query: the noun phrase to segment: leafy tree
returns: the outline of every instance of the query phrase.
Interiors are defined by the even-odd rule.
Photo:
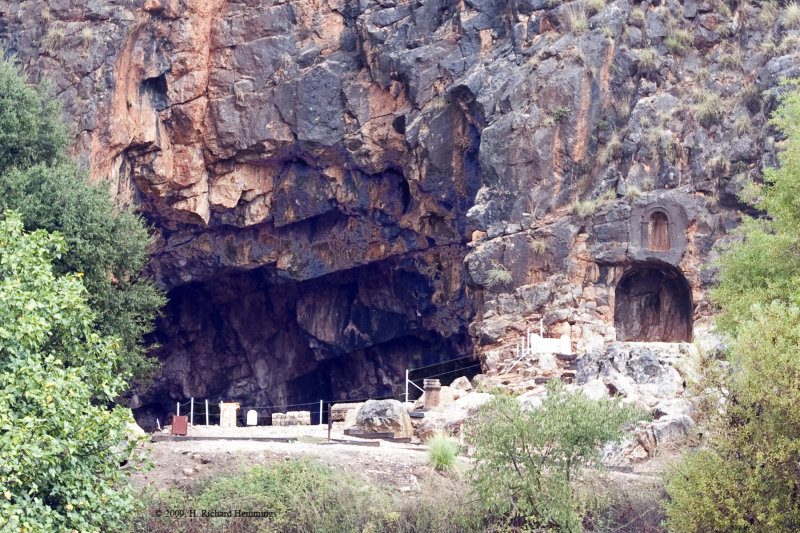
[[[719,330],[728,336],[730,346],[726,362],[701,361],[701,403],[709,420],[704,447],[687,456],[670,474],[667,490],[670,499],[666,507],[670,529],[679,532],[771,532],[800,530],[800,368],[800,224],[800,92],[795,90],[786,96],[770,122],[786,135],[785,150],[779,154],[780,168],[765,171],[766,184],[753,195],[761,198],[754,203],[767,215],[758,219],[746,218],[739,230],[740,238],[720,256],[718,284],[713,294],[720,307]]]
[[[561,531],[577,532],[582,529],[571,484],[576,474],[582,467],[599,465],[599,445],[622,438],[622,425],[637,418],[636,412],[609,399],[595,401],[579,393],[571,393],[556,379],[547,384],[547,394],[539,408],[525,409],[514,397],[507,394],[499,394],[483,408],[469,424],[468,431],[475,449],[472,476],[474,492],[489,516],[506,516],[510,522],[529,527],[554,527]]]
[[[119,467],[127,461],[136,464],[136,441],[126,437],[126,424],[132,420],[130,410],[118,406],[110,410],[106,408],[125,386],[125,376],[115,369],[120,357],[118,339],[97,334],[93,329],[94,315],[88,307],[81,274],[57,275],[50,262],[66,249],[64,238],[40,230],[25,234],[21,218],[10,212],[0,223],[0,530],[51,533],[55,531],[114,531],[122,527],[122,520],[136,505],[131,490],[124,485],[128,471]]]
[[[40,229],[62,233],[67,245],[63,253],[53,264],[57,273],[83,272],[85,285],[89,292],[88,302],[98,317],[97,328],[102,335],[119,335],[123,357],[117,360],[117,369],[139,381],[151,376],[157,361],[147,357],[142,341],[143,335],[152,330],[153,319],[164,303],[164,296],[151,282],[140,275],[148,260],[148,247],[153,242],[141,217],[127,211],[116,213],[107,188],[89,184],[85,175],[66,155],[67,137],[57,101],[46,97],[45,89],[28,86],[11,60],[0,60],[0,213],[10,208],[20,213],[27,230]]]

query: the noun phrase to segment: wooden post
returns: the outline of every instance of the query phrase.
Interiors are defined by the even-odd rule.
[[[331,438],[332,420],[332,403],[330,403],[329,406],[328,413],[329,417],[328,424],[328,441],[330,442]]]
[[[205,403],[205,409],[206,427],[210,426],[209,425],[209,408],[208,401],[206,398]]]
[[[323,423],[323,400],[320,400],[320,411],[319,409],[320,416],[319,425],[322,425]]]

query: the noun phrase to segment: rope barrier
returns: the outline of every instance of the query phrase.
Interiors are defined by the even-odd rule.
[[[471,355],[470,356],[466,356],[454,359],[421,367],[413,368],[409,368],[409,372],[415,372],[426,368],[430,368],[436,366],[440,366],[449,363],[465,359],[475,359],[475,357]]]
[[[308,402],[282,405],[260,406],[241,406],[237,419],[240,415],[243,419],[247,410],[270,410],[275,412],[286,411],[289,407],[318,406],[320,401]],[[210,408],[207,413],[204,408],[206,400],[197,400],[195,412],[199,419],[211,418],[218,419],[222,418],[218,407],[220,402],[209,402],[208,407],[212,406],[217,407],[216,413],[212,413]],[[408,381],[419,388],[415,381],[421,381],[446,375],[459,372],[464,372],[470,369],[481,367],[481,363],[478,363],[449,371],[436,374]],[[375,400],[390,399],[396,397],[393,395],[385,395],[387,396],[362,398],[354,399],[337,399],[321,400],[322,404],[348,403],[363,402],[371,399]],[[473,355],[463,357],[444,362],[408,370],[410,371],[417,371],[465,359],[474,359]],[[179,407],[191,406],[192,400],[183,403],[178,402]],[[309,411],[316,411],[313,408]]]
[[[476,368],[482,366],[478,362],[477,364],[468,366],[469,367],[464,367],[450,371],[437,374],[431,376],[427,376],[423,378],[419,378],[415,380],[408,380],[411,381],[420,381],[426,379],[430,379],[457,372],[462,372],[468,369],[472,368]]]

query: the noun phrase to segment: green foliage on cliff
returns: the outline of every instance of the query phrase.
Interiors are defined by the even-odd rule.
[[[117,371],[115,363],[120,359],[117,338],[98,335],[92,328],[94,317],[86,302],[86,293],[79,274],[57,275],[50,262],[66,250],[64,238],[40,230],[26,235],[20,217],[13,213],[0,220],[0,531],[25,531],[48,533],[56,531],[114,531],[121,527],[122,520],[135,506],[135,499],[125,484],[128,470],[119,468],[124,462],[135,463],[136,441],[126,439],[126,423],[132,420],[130,410],[119,407],[109,410],[105,408],[125,386],[125,376]]]
[[[60,106],[40,89],[27,84],[11,61],[3,59],[0,63],[0,212],[11,208],[20,213],[26,229],[43,229],[62,233],[67,247],[54,264],[57,273],[83,272],[90,306],[98,317],[97,327],[101,334],[119,336],[124,357],[117,361],[117,369],[139,380],[147,378],[155,368],[155,361],[146,357],[141,337],[152,329],[152,322],[164,302],[163,294],[140,275],[148,260],[148,247],[152,240],[141,217],[127,211],[116,213],[107,187],[89,185],[85,175],[66,155],[68,137],[60,117]]]
[[[547,386],[547,394],[540,407],[526,410],[512,395],[500,394],[488,403],[470,422],[468,432],[475,449],[472,476],[473,489],[482,507],[490,517],[506,517],[510,526],[526,528],[553,528],[558,531],[573,532],[581,531],[581,518],[574,492],[573,481],[582,467],[599,465],[599,445],[622,438],[622,425],[637,419],[637,413],[609,399],[595,401],[581,394],[567,391],[560,381],[551,380]]]
[[[746,218],[739,230],[741,239],[727,249],[719,260],[719,284],[713,294],[720,306],[719,329],[729,337],[730,346],[725,363],[706,362],[700,386],[709,421],[705,446],[688,457],[671,473],[667,489],[670,499],[667,508],[670,530],[678,532],[767,532],[800,530],[800,351],[800,148],[800,93],[796,90],[787,95],[771,122],[787,136],[785,151],[779,154],[780,168],[767,171],[757,206],[767,214],[762,219]]]

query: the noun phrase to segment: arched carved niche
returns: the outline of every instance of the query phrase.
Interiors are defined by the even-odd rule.
[[[667,214],[660,210],[651,213],[648,220],[646,240],[647,244],[648,251],[670,251],[669,220]]]
[[[663,263],[642,263],[633,267],[622,276],[615,290],[614,319],[617,341],[668,342],[690,342],[692,338],[693,308],[689,283],[677,268]]]

